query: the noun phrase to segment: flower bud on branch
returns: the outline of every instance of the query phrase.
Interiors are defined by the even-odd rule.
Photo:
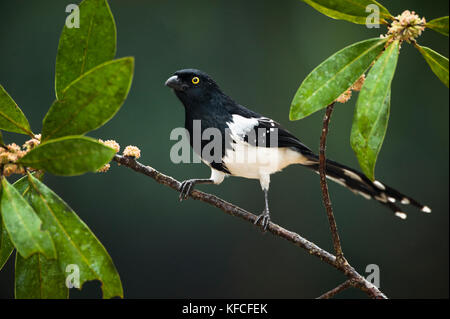
[[[352,95],[352,91],[360,91],[364,83],[365,79],[365,74],[362,74],[358,80],[347,90],[338,97],[335,101],[341,103],[345,103],[349,101]]]
[[[127,146],[123,152],[124,157],[125,156],[134,157],[135,159],[139,159],[141,155],[141,152],[139,148],[135,146],[130,145],[128,146]]]

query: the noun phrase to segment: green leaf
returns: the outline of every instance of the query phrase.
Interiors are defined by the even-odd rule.
[[[69,28],[65,25],[60,38],[56,59],[55,76],[55,83],[56,95],[59,100],[62,96],[62,91],[73,81],[86,72],[98,65],[114,58],[116,49],[116,28],[113,16],[106,0],[85,0],[79,5],[80,21],[79,28]]]
[[[309,74],[298,89],[291,104],[290,115],[290,120],[297,120],[305,117],[325,107],[331,103],[350,87],[368,68],[384,48],[385,39],[374,38],[353,44],[339,51],[324,61]]]
[[[60,269],[58,261],[54,259],[50,260],[39,254],[35,254],[26,259],[22,258],[20,254],[16,254],[15,269],[15,299],[67,299],[69,294],[68,289],[65,284],[65,275]]]
[[[435,75],[449,88],[449,61],[446,57],[427,47],[419,46],[421,45],[416,45],[422,55],[428,64]]]
[[[33,149],[20,160],[20,164],[37,169],[43,169],[53,174],[57,175],[70,176],[79,175],[90,171],[95,172],[105,164],[111,161],[115,154],[115,150],[102,144],[91,138],[80,136],[69,136],[49,141],[41,144],[37,147]]]
[[[30,186],[28,181],[28,177],[27,176],[23,176],[13,184],[13,185],[22,196],[23,196],[30,190]],[[35,173],[32,174],[35,175]]]
[[[43,121],[42,141],[68,135],[81,135],[97,128],[101,126],[113,117],[120,108],[124,101],[130,89],[134,65],[134,59],[129,57],[107,62],[98,66],[86,73],[75,81],[63,91],[58,100],[54,102]]]
[[[20,192],[7,181],[6,178],[2,178],[2,187],[1,208],[3,223],[7,231],[12,242],[19,253],[25,258],[39,252],[44,254],[49,258],[56,258],[56,252],[50,235],[47,230],[42,230],[41,227],[42,222],[35,213],[32,208],[22,196]]]
[[[13,251],[14,247],[10,240],[9,236],[5,227],[4,227],[1,214],[0,215],[0,271],[6,263]]]
[[[358,98],[355,111],[351,133],[351,145],[356,154],[361,168],[364,173],[369,179],[374,180],[374,171],[377,158],[383,142],[387,127],[390,109],[390,90],[398,59],[399,51],[399,42],[395,40],[383,53],[371,69],[366,79]]]
[[[449,35],[449,16],[445,16],[440,18],[434,19],[426,23],[426,27],[431,29],[444,35],[448,37]]]
[[[386,19],[392,19],[392,16],[387,9],[376,1],[372,0],[301,0],[303,1],[318,11],[325,15],[334,19],[339,19],[358,24],[366,24],[366,20],[368,16],[372,11],[370,10],[366,11],[367,5],[376,5],[379,9],[380,17]],[[382,19],[381,23],[386,23]]]
[[[0,84],[0,128],[6,131],[24,134],[33,136],[33,134],[27,119],[21,110],[10,96]]]
[[[0,213],[0,271],[4,265],[7,261],[12,253],[14,249],[14,247],[10,239],[6,229],[2,221],[2,217]],[[28,177],[24,176],[15,182],[13,185],[18,191],[22,195],[22,197],[28,186]],[[0,186],[0,194],[1,192],[1,184]]]
[[[36,211],[46,227],[51,230],[55,244],[59,253],[58,258],[61,270],[65,272],[66,266],[71,264],[79,266],[80,282],[81,286],[85,281],[96,280],[100,280],[102,284],[103,298],[111,298],[117,296],[123,297],[123,292],[121,282],[116,269],[110,257],[105,249],[99,241],[83,221],[82,222],[72,209],[50,189],[34,177],[30,176],[30,183],[33,189],[25,195],[27,199]]]

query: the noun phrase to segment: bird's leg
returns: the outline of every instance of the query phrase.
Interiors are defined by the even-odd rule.
[[[261,226],[263,231],[265,232],[270,222],[270,215],[268,201],[268,190],[266,189],[264,189],[265,201],[265,208],[262,214],[260,214],[257,218],[254,223],[257,224],[261,221]]]
[[[179,190],[180,190],[179,200],[181,201],[187,199],[194,188],[195,184],[208,184],[213,183],[215,182],[211,179],[190,179],[182,182]]]

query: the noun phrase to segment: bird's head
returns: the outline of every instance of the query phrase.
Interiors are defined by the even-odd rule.
[[[210,101],[212,97],[222,94],[218,86],[213,79],[204,72],[194,69],[185,69],[175,72],[165,83],[165,85],[173,89],[178,98],[182,101],[185,106],[195,103],[202,103]]]

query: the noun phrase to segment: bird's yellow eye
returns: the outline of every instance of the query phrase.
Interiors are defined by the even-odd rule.
[[[192,80],[193,85],[194,84],[198,84],[200,80],[198,77],[193,77]]]

